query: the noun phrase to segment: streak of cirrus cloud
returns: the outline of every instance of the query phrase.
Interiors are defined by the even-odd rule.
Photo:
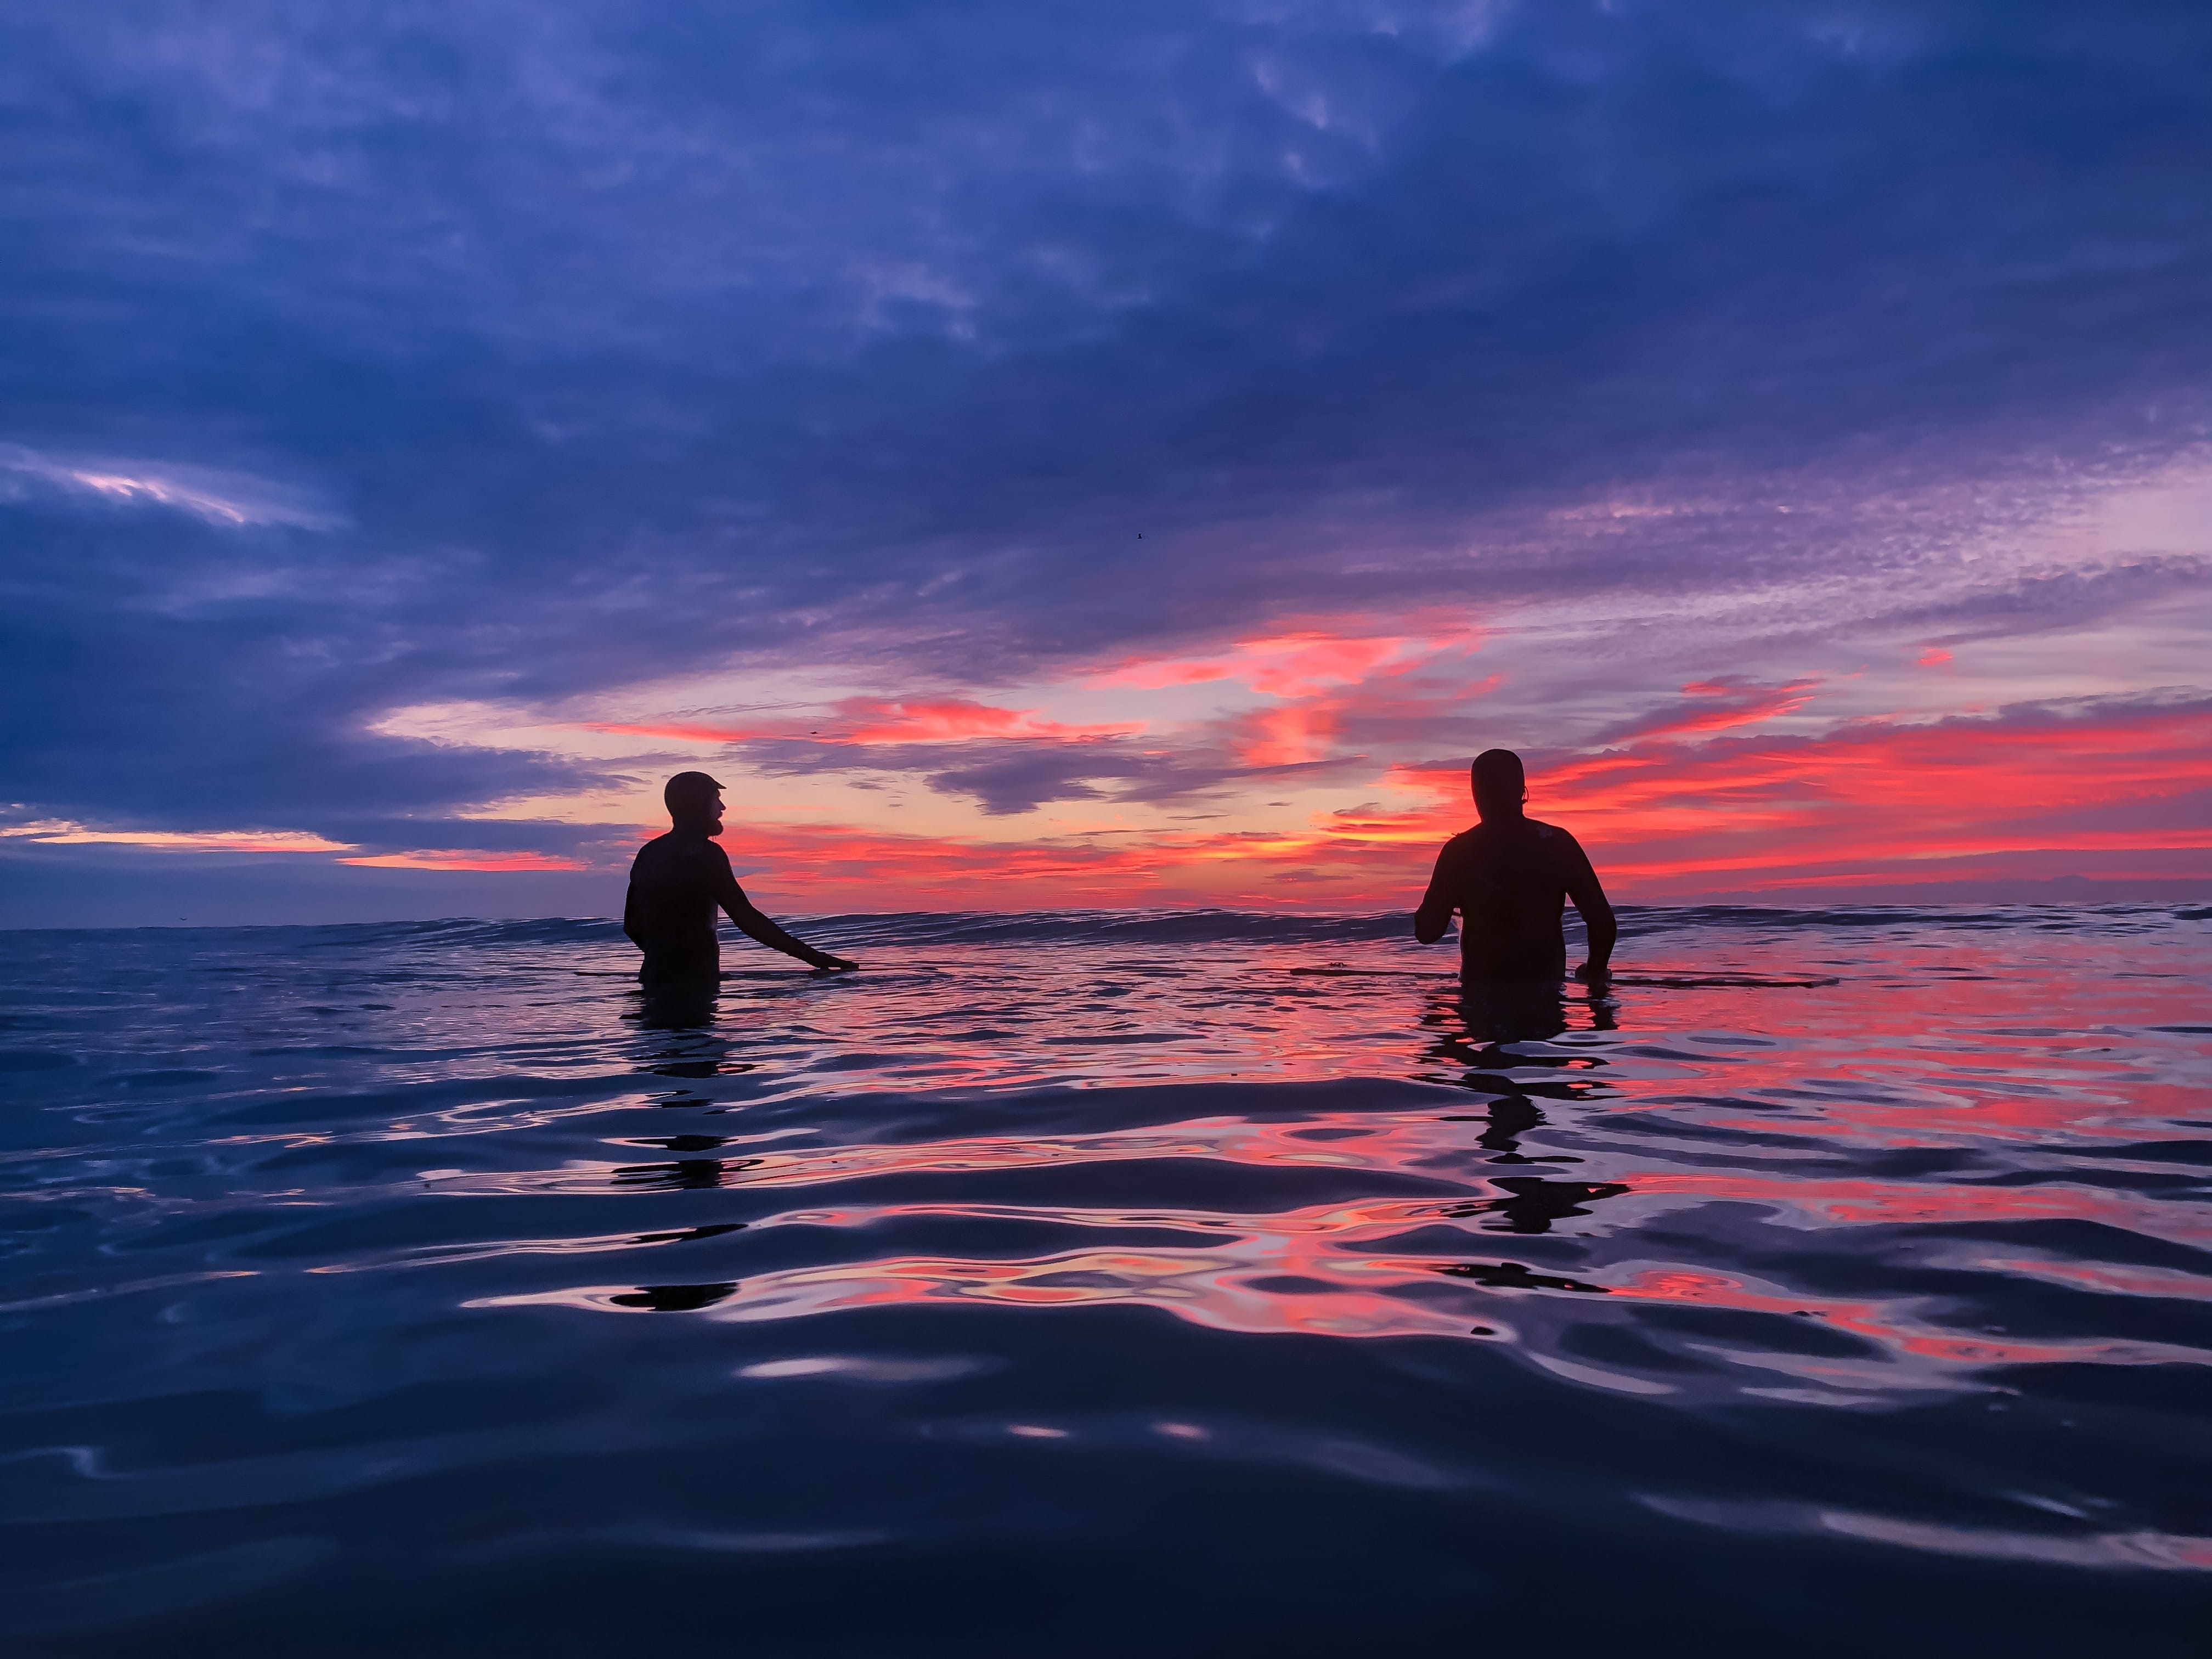
[[[1504,743],[1531,756],[1539,810],[1577,829],[1632,898],[1821,890],[2029,896],[2061,876],[2112,893],[2202,888],[2212,349],[2212,13],[2159,3],[1483,3],[1127,4],[1073,24],[1048,9],[494,0],[472,7],[131,3],[19,8],[0,22],[0,920],[88,918],[140,879],[222,906],[258,879],[344,915],[605,908],[666,770],[709,765],[732,787],[732,848],[784,902],[815,908],[1061,902],[1396,903],[1453,827],[1468,755]]]

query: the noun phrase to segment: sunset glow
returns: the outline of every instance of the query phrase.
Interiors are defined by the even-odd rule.
[[[0,13],[0,1073],[7,1399],[0,1650],[62,1659],[540,1659],[1633,1653],[2057,1659],[2196,1652],[2212,1553],[2188,1441],[2212,1366],[2212,1210],[2203,1183],[2212,860],[2212,4],[2172,0],[386,0],[369,5],[31,0]]]
[[[0,814],[0,910],[60,921],[125,899],[100,877],[150,859],[263,915],[312,892],[323,914],[611,913],[671,774],[706,769],[725,783],[726,844],[750,886],[788,910],[1172,905],[1405,908],[1442,840],[1472,822],[1468,763],[1492,746],[1525,757],[1534,812],[1574,832],[1623,902],[1796,902],[1802,894],[1985,902],[2206,895],[2212,813],[2212,493],[2197,178],[2163,54],[1951,15],[1869,32],[1764,10],[1735,48],[1684,15],[1504,6],[1451,29],[1353,11],[1160,21],[1194,80],[1060,63],[1051,27],[979,83],[924,76],[903,115],[838,78],[817,104],[775,75],[725,99],[596,24],[525,69],[520,37],[424,25],[487,84],[518,88],[514,143],[490,143],[398,52],[346,54],[237,18],[156,32],[115,60],[128,107],[204,111],[223,144],[173,137],[179,188],[152,188],[137,150],[90,151],[19,232],[25,292],[135,294],[123,313],[41,310],[24,327],[19,414],[0,436],[18,726]],[[2052,116],[1970,74],[1933,125],[1922,91],[2001,50],[2070,86],[2093,57],[2112,144],[2056,172]],[[402,165],[377,112],[410,110],[448,147],[428,170]],[[337,111],[303,88],[391,81]]]
[[[338,864],[360,867],[495,872],[511,872],[574,871],[588,867],[583,861],[532,852],[497,853],[463,850],[425,850],[339,859]]]

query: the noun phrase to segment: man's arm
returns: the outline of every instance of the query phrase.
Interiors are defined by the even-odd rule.
[[[726,872],[717,885],[717,902],[735,925],[754,940],[796,958],[817,969],[852,969],[858,965],[853,962],[815,949],[796,938],[755,908],[726,866]]]
[[[1447,878],[1447,865],[1451,857],[1452,845],[1449,842],[1440,852],[1429,884],[1415,914],[1413,928],[1416,939],[1424,945],[1437,942],[1449,931],[1455,908],[1451,884]]]
[[[1607,978],[1618,932],[1616,918],[1591,863],[1578,843],[1571,842],[1570,868],[1565,886],[1583,921],[1589,945],[1588,959],[1577,971],[1577,976],[1589,981]]]

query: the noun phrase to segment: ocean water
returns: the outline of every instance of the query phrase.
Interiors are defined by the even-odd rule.
[[[865,970],[817,978],[738,941],[714,1006],[646,1006],[614,927],[595,921],[0,934],[0,1652],[64,1656],[1158,1656],[1691,1652],[1737,1642],[1782,1655],[2201,1656],[2212,1650],[2212,1023],[2203,908],[1629,910],[1614,994],[1458,999],[1450,946],[1417,947],[1400,919],[1177,915],[829,918],[801,928]]]

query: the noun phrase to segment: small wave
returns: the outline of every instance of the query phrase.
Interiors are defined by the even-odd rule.
[[[9,1268],[0,1516],[19,1548],[0,1573],[0,1649],[65,1656],[261,1652],[290,1630],[334,1655],[422,1650],[416,1632],[535,1652],[725,1651],[734,1607],[758,1651],[1125,1651],[1301,1653],[1466,1644],[1470,1605],[1506,1645],[1543,1646],[1601,1558],[1623,1628],[1563,1638],[1596,1651],[1721,1610],[1729,1637],[1809,1659],[1936,1647],[1960,1629],[2012,1659],[2076,1659],[2086,1629],[2172,1654],[2203,1622],[2202,1473],[2178,1437],[2212,1367],[2201,911],[2192,907],[1631,906],[1617,995],[1453,995],[1451,946],[1419,951],[1405,916],[1200,910],[781,917],[872,970],[819,978],[732,940],[719,1001],[665,1018],[639,998],[616,924],[593,917],[16,936],[0,969],[0,1246]]]
[[[1259,913],[1200,907],[1173,909],[848,913],[790,916],[792,924],[831,945],[854,949],[902,945],[1018,944],[1106,945],[1342,944],[1401,940],[1409,934],[1410,908],[1373,913]],[[2032,927],[2080,932],[2130,932],[2212,917],[2212,908],[2191,904],[2113,903],[2077,906],[2033,904],[2000,906],[1875,904],[1797,908],[1731,905],[1619,905],[1623,936],[1631,939],[1687,930],[1802,930],[1930,927],[1996,932]],[[608,918],[555,917],[532,919],[457,918],[385,923],[18,931],[56,939],[125,934],[210,945],[256,942],[302,951],[428,945],[454,947],[615,944],[624,939],[619,922]]]
[[[1410,909],[1376,913],[1282,915],[1211,908],[995,913],[923,912],[826,915],[800,919],[803,926],[844,945],[1019,943],[1101,944],[1331,944],[1401,940],[1410,932]],[[1632,938],[1686,930],[1730,929],[1778,931],[1928,926],[1982,930],[2014,930],[2027,923],[2090,931],[2160,927],[2208,913],[2197,907],[2153,904],[1973,906],[1890,904],[1795,908],[1730,905],[1631,906],[1618,907],[1623,935]]]
[[[1213,908],[1164,910],[1064,910],[1011,913],[927,912],[830,915],[806,919],[804,925],[847,945],[1057,944],[1332,943],[1395,939],[1406,934],[1408,924],[1404,913],[1283,915]]]
[[[295,930],[309,935],[301,941],[301,948],[356,948],[363,946],[434,944],[456,946],[610,943],[623,939],[619,922],[601,918],[550,918],[523,920],[483,920],[458,918],[430,921],[341,925]],[[242,929],[234,931],[256,933],[276,930]]]

